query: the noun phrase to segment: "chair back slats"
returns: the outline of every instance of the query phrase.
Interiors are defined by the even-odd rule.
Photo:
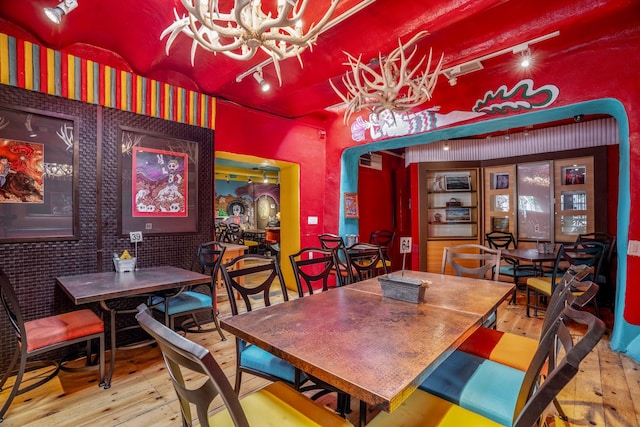
[[[219,395],[222,399],[235,425],[248,427],[249,423],[237,397],[223,370],[206,348],[181,336],[154,319],[145,305],[140,304],[136,318],[144,330],[154,338],[161,350],[171,379],[179,399],[183,420],[183,425],[192,425],[191,405],[195,406],[198,420],[200,425],[205,426],[209,425],[208,417],[209,407],[212,401]],[[185,380],[185,375],[189,370],[209,377],[206,381],[197,387],[191,388],[195,382]]]
[[[387,269],[382,252],[382,249],[378,246],[362,242],[358,242],[347,248],[346,251],[348,261],[347,265],[351,266],[352,282],[361,281],[378,276],[378,270],[383,269],[383,274],[387,274]]]
[[[514,415],[516,415],[515,427],[529,427],[536,424],[542,413],[558,394],[578,372],[580,363],[593,349],[604,334],[606,329],[604,322],[588,312],[576,310],[570,307],[565,307],[562,313],[548,330],[540,342],[538,349],[529,368],[526,373],[517,401]],[[560,346],[562,356],[540,384],[539,379],[542,371],[550,354],[556,351],[556,346]],[[577,322],[587,326],[587,331],[576,343],[566,326],[570,322]]]
[[[371,231],[370,236],[369,243],[379,246],[381,248],[383,256],[385,259],[390,261],[391,258],[389,253],[393,248],[394,241],[396,232],[389,230],[384,229],[382,230]]]
[[[314,294],[314,286],[321,291],[325,291],[329,289],[329,281],[336,269],[335,253],[331,250],[318,248],[305,248],[296,253],[289,256],[294,273],[299,297],[303,297],[305,293]],[[335,284],[339,286],[340,282]],[[340,280],[339,276],[336,280]]]
[[[252,311],[252,301],[255,296],[260,296],[265,306],[271,305],[271,293],[274,282],[278,281],[279,291],[285,301],[288,301],[288,295],[284,280],[278,263],[276,258],[264,255],[246,254],[235,258],[229,262],[222,265],[221,269],[231,308],[232,314],[235,315],[239,314],[237,299],[233,297],[236,293],[240,295],[245,305],[246,311]]]
[[[492,249],[481,245],[473,244],[467,244],[444,248],[441,273],[445,275],[447,264],[452,267],[456,275],[478,278],[488,278],[494,281],[498,279],[501,256],[501,251],[498,249]]]
[[[588,242],[565,243],[561,245],[555,260],[552,276],[552,288],[556,285],[561,276],[569,266],[579,266],[583,265],[591,268],[591,278],[596,282],[600,274],[600,270],[602,263],[603,255],[605,251],[605,246],[602,242],[590,241]]]
[[[493,231],[485,235],[486,240],[490,248],[503,250],[510,249],[517,249],[517,242],[514,237],[512,233],[508,232]]]

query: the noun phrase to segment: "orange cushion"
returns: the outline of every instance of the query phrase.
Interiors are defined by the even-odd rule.
[[[479,328],[457,348],[459,350],[505,365],[509,366],[522,371],[526,371],[538,347],[538,342],[534,339],[520,335],[500,331],[488,328]]]
[[[104,332],[104,322],[94,312],[88,309],[80,310],[25,322],[25,326],[27,338],[27,351],[32,351],[55,344],[102,332]]]

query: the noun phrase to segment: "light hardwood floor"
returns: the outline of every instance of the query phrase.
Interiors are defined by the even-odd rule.
[[[62,372],[54,379],[43,386],[17,397],[5,417],[2,427],[27,426],[181,426],[180,411],[175,393],[166,372],[159,350],[155,347],[146,347],[138,349],[119,351],[112,386],[108,391],[97,386],[97,371],[73,372]],[[579,374],[560,394],[560,402],[569,417],[568,426],[640,427],[640,365],[623,354],[610,351],[608,334],[584,361]],[[525,318],[522,300],[516,306],[504,304],[500,307],[498,329],[537,338],[542,323],[541,318]],[[233,385],[235,371],[235,339],[227,333],[228,340],[221,342],[216,332],[201,334],[188,334],[189,338],[210,349]],[[264,380],[244,374],[241,393],[248,393],[267,384]],[[349,418],[356,424],[359,405],[354,400]],[[220,307],[222,318],[229,315],[228,302],[222,300]],[[329,406],[335,405],[334,398],[329,396],[322,402]],[[0,395],[0,403],[8,394],[6,388]],[[604,317],[610,320],[611,314],[605,310]]]

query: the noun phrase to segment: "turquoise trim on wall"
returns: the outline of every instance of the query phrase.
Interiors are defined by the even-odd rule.
[[[342,164],[339,229],[339,234],[358,234],[358,219],[344,219],[343,193],[348,192],[357,192],[358,184],[358,160],[361,155],[369,152],[427,144],[432,142],[489,133],[519,127],[570,118],[578,114],[609,114],[617,120],[619,128],[619,163],[619,192],[617,222],[617,248],[618,252],[617,279],[614,329],[611,336],[611,346],[613,350],[626,353],[635,360],[640,361],[640,326],[632,325],[625,321],[623,316],[627,282],[627,258],[628,232],[630,217],[630,153],[628,117],[622,103],[616,99],[606,98],[516,115],[442,129],[438,129],[425,133],[370,143],[349,148],[344,151],[342,158]]]

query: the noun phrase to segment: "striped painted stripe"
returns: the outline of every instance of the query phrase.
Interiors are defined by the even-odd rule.
[[[0,33],[0,83],[57,96],[173,121],[214,129],[215,123],[215,98],[182,88],[173,86],[68,54],[63,53],[26,41]]]

